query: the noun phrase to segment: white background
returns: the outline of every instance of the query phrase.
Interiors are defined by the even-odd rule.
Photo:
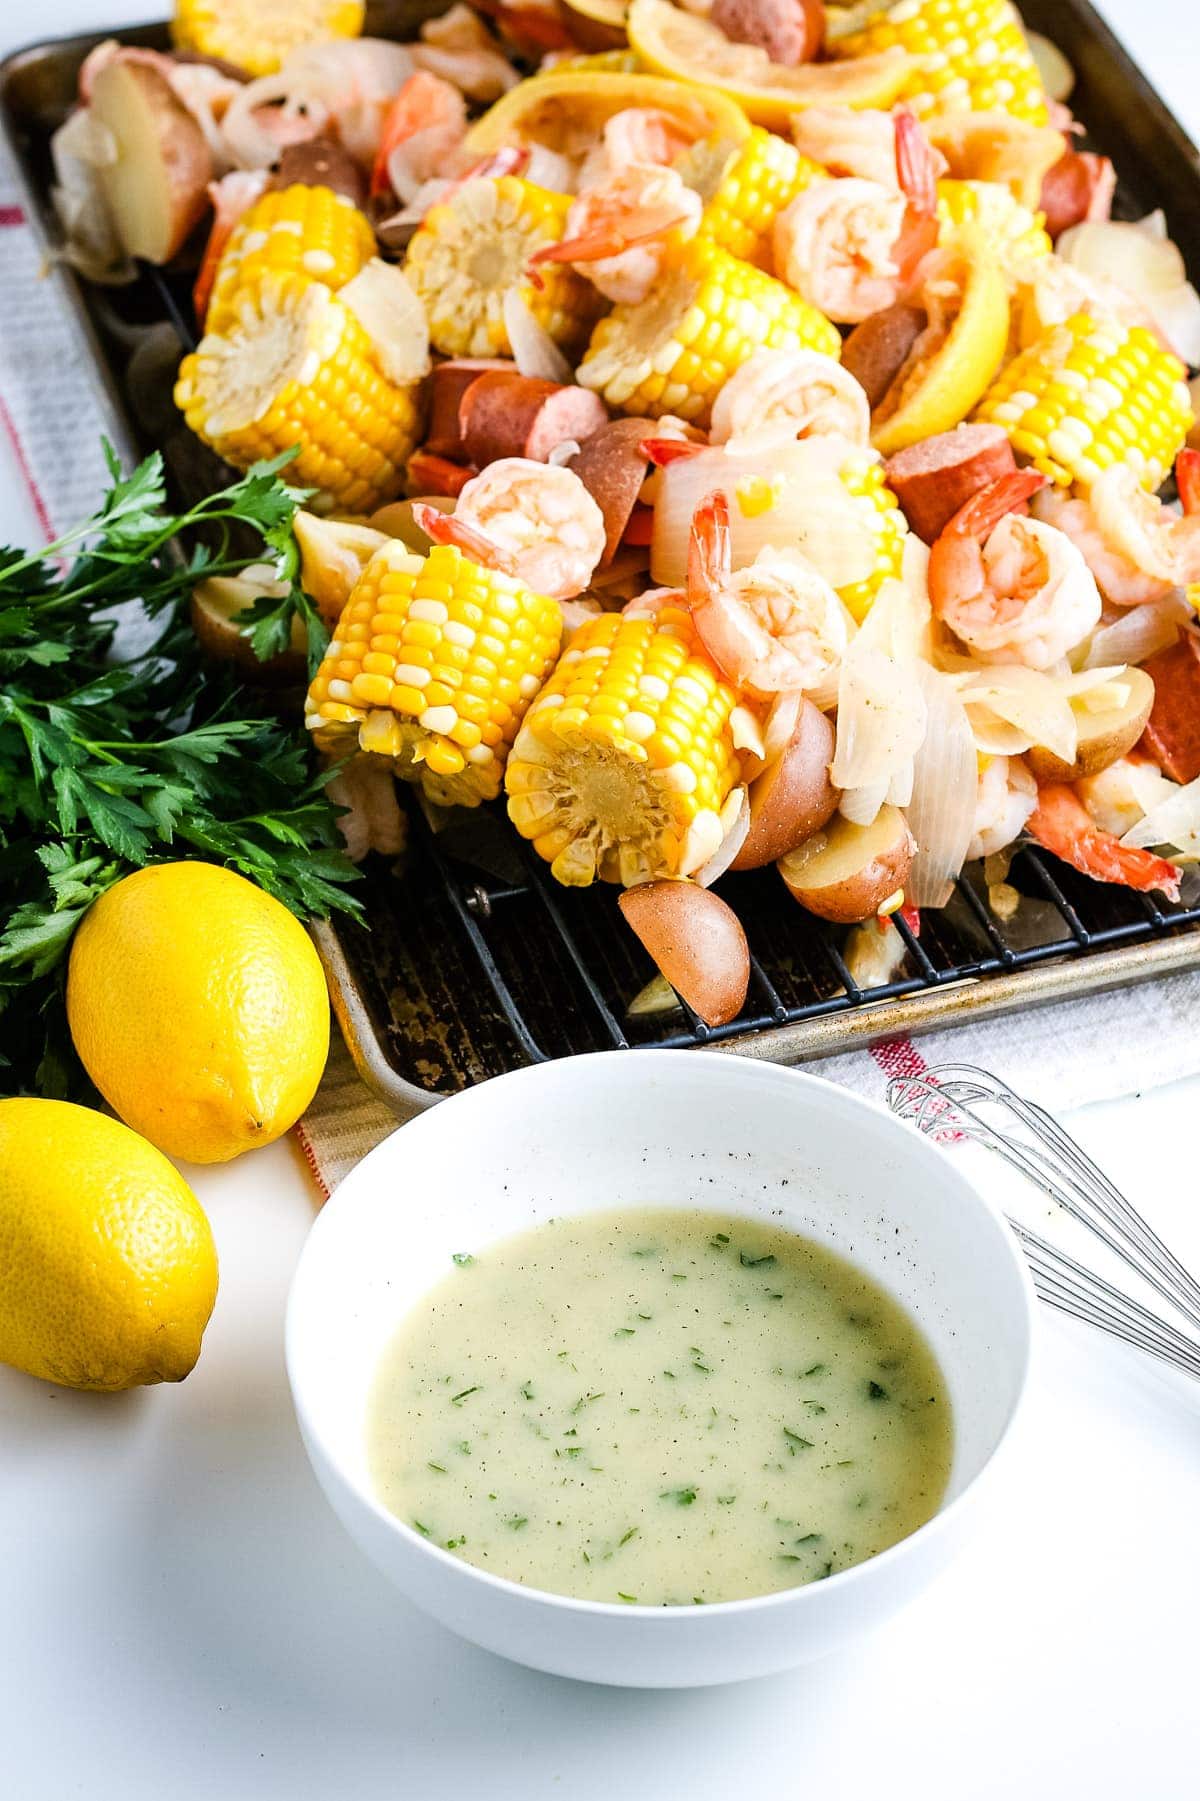
[[[291,1140],[216,1171],[187,1171],[212,1218],[221,1254],[221,1292],[198,1369],[184,1385],[112,1397],[75,1396],[0,1370],[0,1790],[14,1801],[274,1801],[474,1800],[709,1801],[772,1796],[937,1801],[1181,1801],[1198,1793],[1196,1657],[1200,1619],[1200,1419],[1196,1390],[1074,1328],[1047,1321],[1028,1419],[996,1520],[938,1588],[862,1649],[797,1673],[731,1689],[662,1694],[586,1688],[517,1669],[452,1638],[387,1589],[339,1529],[315,1488],[293,1426],[281,1356],[285,1289],[317,1201]],[[1194,1269],[1200,1267],[1194,1140],[1200,1080],[1075,1116],[1076,1128]],[[1106,0],[1103,10],[1180,116],[1200,138],[1200,32],[1190,0]],[[35,37],[132,23],[152,8],[115,0],[0,0],[0,51]],[[22,485],[0,442],[0,542],[37,541]],[[1120,1056],[1120,1045],[1063,1043],[1063,1057]]]

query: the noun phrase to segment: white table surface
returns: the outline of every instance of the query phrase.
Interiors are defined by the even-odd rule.
[[[218,1170],[185,1169],[212,1220],[221,1256],[221,1291],[198,1368],[184,1385],[112,1397],[75,1396],[0,1370],[0,1792],[14,1801],[334,1801],[541,1801],[706,1801],[800,1794],[828,1801],[1013,1801],[1180,1801],[1197,1793],[1196,1633],[1200,1612],[1200,1418],[1193,1389],[1078,1328],[1045,1321],[1031,1404],[997,1519],[937,1588],[861,1649],[789,1675],[723,1690],[643,1694],[576,1685],[512,1667],[454,1638],[389,1591],[343,1534],[316,1489],[294,1428],[282,1364],[282,1317],[289,1277],[317,1203],[301,1157],[290,1139]],[[1194,1269],[1200,1266],[1194,1151],[1200,1080],[1076,1114],[1073,1125]],[[1200,138],[1200,34],[1189,0],[1106,0],[1102,9]],[[134,22],[154,7],[121,0],[2,0],[0,51],[34,37]],[[0,441],[0,542],[36,541],[23,489]],[[1063,1056],[1120,1056],[1120,1045],[1063,1044]]]

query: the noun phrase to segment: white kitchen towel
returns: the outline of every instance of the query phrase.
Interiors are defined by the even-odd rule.
[[[891,1075],[917,1075],[931,1062],[950,1060],[982,1064],[1056,1111],[1150,1088],[1200,1071],[1200,975],[1199,971],[1174,975],[1069,1002],[951,1028],[914,1042],[904,1037],[805,1066],[817,1073],[879,1099]],[[14,169],[0,149],[0,427],[8,436],[47,540],[93,508],[104,484],[97,385],[85,339],[68,309],[23,213]],[[396,1126],[396,1119],[362,1083],[339,1040],[335,1045],[321,1089],[297,1132],[320,1192],[327,1196],[352,1166]]]

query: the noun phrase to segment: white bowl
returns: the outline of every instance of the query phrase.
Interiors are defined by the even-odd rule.
[[[320,1484],[351,1536],[412,1601],[461,1635],[516,1661],[550,1672],[605,1683],[647,1687],[708,1685],[775,1671],[821,1656],[875,1627],[928,1585],[972,1528],[982,1491],[1022,1399],[1030,1358],[1033,1300],[1025,1263],[1001,1218],[944,1154],[879,1108],[814,1077],[740,1057],[684,1051],[631,1051],[568,1058],[491,1080],[432,1108],[379,1145],[348,1177],[314,1223],[292,1285],[287,1318],[287,1365],[301,1431]],[[452,1253],[514,1234],[547,1218],[642,1205],[723,1209],[795,1228],[847,1255],[899,1299],[920,1322],[941,1364],[953,1407],[955,1444],[949,1489],[938,1513],[916,1533],[874,1558],[811,1586],[700,1608],[653,1608],[579,1600],[532,1589],[476,1568],[431,1543],[385,1509],[374,1495],[366,1453],[366,1399],[379,1357],[405,1312],[447,1273]]]

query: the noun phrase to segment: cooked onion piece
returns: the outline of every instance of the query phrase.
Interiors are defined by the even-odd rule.
[[[1076,696],[1073,706],[1077,724],[1077,746],[1073,758],[1065,760],[1043,745],[1033,744],[1027,754],[1027,762],[1040,782],[1068,782],[1095,775],[1126,755],[1139,741],[1153,705],[1154,683],[1143,669],[1132,667],[1120,671],[1120,679],[1105,686],[1118,692],[1102,695],[1103,705],[1088,707],[1089,692]]]
[[[906,898],[914,907],[944,907],[962,868],[973,833],[978,765],[974,739],[964,708],[951,679],[921,663],[918,676],[926,703],[927,726],[924,740],[914,759],[912,792],[906,815],[917,847],[906,887]]]

